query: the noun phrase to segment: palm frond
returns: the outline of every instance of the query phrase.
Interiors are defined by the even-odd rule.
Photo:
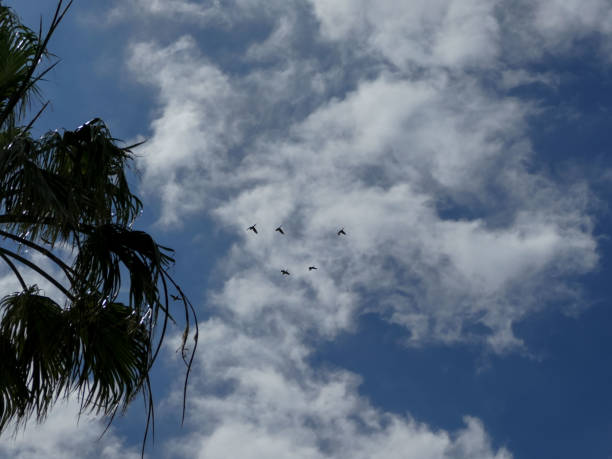
[[[160,278],[164,275],[164,270],[175,261],[167,253],[170,249],[159,246],[147,233],[130,229],[114,224],[105,224],[92,229],[88,234],[74,263],[73,270],[78,277],[87,281],[83,284],[87,289],[93,286],[106,298],[116,298],[121,282],[121,266],[126,267],[130,278],[129,287],[129,304],[140,314],[144,306],[150,306],[155,309],[162,304],[159,291]]]
[[[25,114],[32,92],[39,93],[36,85],[55,65],[55,63],[35,76],[36,69],[43,58],[48,55],[47,46],[51,37],[71,5],[71,0],[63,7],[63,0],[59,0],[50,25],[44,37],[42,33],[42,21],[38,34],[34,34],[31,30],[24,26],[10,8],[0,5],[0,40],[5,47],[7,64],[4,68],[2,84],[3,88],[0,110],[0,127],[5,128],[12,125]],[[12,52],[15,56],[14,60],[11,56]]]
[[[3,362],[9,363],[6,374],[1,378],[0,394],[7,410],[0,415],[0,426],[3,426],[15,416],[20,420],[25,420],[35,413],[40,420],[45,417],[49,408],[67,384],[70,364],[66,351],[66,324],[62,308],[49,298],[41,294],[35,285],[27,290],[4,297],[0,302],[0,307],[4,313],[0,325],[1,341],[0,346]]]
[[[118,146],[105,124],[100,119],[94,119],[72,131],[50,132],[37,141],[22,135],[17,137],[0,152],[0,197],[3,201],[5,213],[16,217],[8,229],[17,233],[30,235],[32,239],[42,237],[53,243],[59,238],[75,242],[79,232],[88,227],[102,223],[112,223],[123,226],[130,226],[140,213],[143,204],[130,190],[126,173],[133,155],[129,148]]]
[[[73,341],[71,348],[72,362],[78,363],[72,366],[71,382],[78,391],[83,409],[112,416],[118,408],[124,410],[132,399],[143,389],[144,379],[150,367],[149,357],[150,339],[146,327],[130,307],[120,303],[108,302],[104,303],[98,295],[79,299],[66,313],[69,319]]]
[[[37,64],[35,60],[39,52],[40,44],[38,37],[35,33],[20,23],[18,18],[8,7],[0,6],[0,112],[6,117],[15,116],[9,104],[27,83],[30,69]],[[37,85],[30,85],[29,91],[25,91],[23,96],[19,98],[17,109],[17,117],[23,116],[28,106],[32,95],[40,95]]]

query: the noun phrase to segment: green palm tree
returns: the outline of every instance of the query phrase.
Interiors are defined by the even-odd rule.
[[[23,121],[29,111],[33,99],[40,98],[37,84],[52,66],[40,72],[37,66],[48,57],[47,43],[69,7],[60,0],[47,33],[35,33],[23,25],[11,9],[0,5],[0,261],[18,281],[20,291],[0,293],[0,433],[10,425],[21,426],[34,416],[41,421],[58,398],[73,394],[79,398],[82,410],[108,416],[109,422],[142,392],[148,412],[143,447],[154,415],[149,373],[163,342],[169,321],[173,322],[168,301],[169,291],[177,292],[185,318],[181,352],[186,365],[185,391],[197,340],[197,322],[194,309],[168,271],[173,262],[172,250],[156,243],[148,233],[131,229],[142,208],[142,202],[131,192],[126,175],[135,145],[121,147],[100,119],[93,119],[74,130],[52,131],[35,140],[30,133],[32,126],[46,105],[26,125]],[[55,291],[44,292],[30,281],[35,276],[44,279]],[[54,269],[45,269],[28,254],[46,257]],[[190,352],[187,345],[191,323],[196,325]]]

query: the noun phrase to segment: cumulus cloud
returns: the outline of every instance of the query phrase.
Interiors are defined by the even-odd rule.
[[[212,318],[202,324],[200,367],[189,417],[191,434],[166,445],[177,456],[221,457],[229,454],[244,457],[511,457],[505,448],[494,449],[480,421],[466,416],[464,429],[457,432],[438,431],[409,417],[381,412],[356,393],[360,378],[341,369],[314,369],[309,359],[317,343],[354,328],[358,315],[370,311],[405,327],[407,345],[476,341],[499,353],[522,347],[512,325],[554,300],[578,297],[565,283],[568,276],[589,271],[597,265],[597,249],[588,212],[589,188],[582,183],[558,183],[529,169],[534,152],[528,136],[528,119],[538,114],[537,102],[509,97],[488,87],[482,75],[500,75],[498,90],[534,83],[559,84],[556,75],[517,68],[506,42],[509,21],[504,2],[415,1],[405,5],[389,2],[330,2],[313,0],[309,28],[287,9],[271,6],[278,16],[268,36],[235,57],[248,67],[237,73],[227,62],[205,55],[196,39],[185,35],[167,47],[153,42],[134,44],[128,57],[135,76],[158,91],[158,105],[147,150],[140,163],[147,192],[154,192],[162,199],[162,224],[171,225],[205,210],[237,240],[216,268],[223,285],[209,295]],[[298,37],[318,49],[320,60],[301,49]],[[257,222],[259,235],[245,231]],[[532,31],[539,29],[535,19],[528,24]],[[282,223],[285,237],[273,230]],[[291,276],[281,276],[280,269],[289,269]],[[345,226],[346,238],[335,234]]]

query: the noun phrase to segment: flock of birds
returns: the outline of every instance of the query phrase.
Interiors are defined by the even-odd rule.
[[[258,230],[256,228],[257,223],[252,225],[245,230],[250,231],[251,231],[255,234],[258,234]],[[341,228],[341,229],[337,231],[337,235],[339,236],[346,235],[346,233],[344,229],[344,227]],[[285,235],[285,233],[281,226],[278,226],[275,230],[275,231],[280,233],[281,235]],[[286,269],[281,269],[280,271],[282,275],[289,276],[290,272]],[[311,271],[319,269],[315,266],[309,266],[307,270]]]

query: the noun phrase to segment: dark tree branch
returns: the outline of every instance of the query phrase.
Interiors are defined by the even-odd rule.
[[[56,64],[54,64],[33,80],[32,79],[34,73],[42,57],[46,50],[49,41],[55,30],[72,4],[73,0],[70,0],[62,12],[62,6],[63,0],[59,0],[51,24],[43,41],[39,44],[31,65],[19,89],[12,95],[0,116],[0,127],[4,124],[12,112],[19,101],[23,99],[27,91],[45,74]],[[42,37],[42,26],[39,35],[39,42]]]
[[[24,280],[19,271],[12,261],[5,254],[0,252],[0,255],[8,265],[14,273],[18,279],[24,291],[27,291],[28,288]]]
[[[184,350],[189,332],[189,312],[191,311],[195,326],[194,345],[190,355],[189,361],[185,362],[187,367],[183,391],[182,423],[183,425],[186,411],[186,401],[188,381],[194,358],[199,336],[199,327],[195,310],[192,304],[185,295],[180,287],[164,269],[164,273],[180,294],[185,306],[186,320],[186,328],[184,334],[182,345],[182,350]],[[184,362],[185,360],[183,354],[182,354]]]
[[[50,282],[57,288],[68,298],[73,302],[76,298],[60,283],[47,273],[36,265],[25,258],[21,256],[16,253],[4,248],[0,247],[0,252],[5,254],[27,266],[31,269],[35,271],[46,279]]]
[[[74,280],[73,275],[75,275],[75,272],[59,258],[47,249],[29,240],[5,231],[0,230],[0,235],[13,240],[19,243],[29,247],[41,253],[57,264],[64,272],[72,284]]]
[[[49,104],[49,102],[45,102],[43,105],[29,123],[24,130],[25,133],[29,132],[33,125],[44,111]]]

